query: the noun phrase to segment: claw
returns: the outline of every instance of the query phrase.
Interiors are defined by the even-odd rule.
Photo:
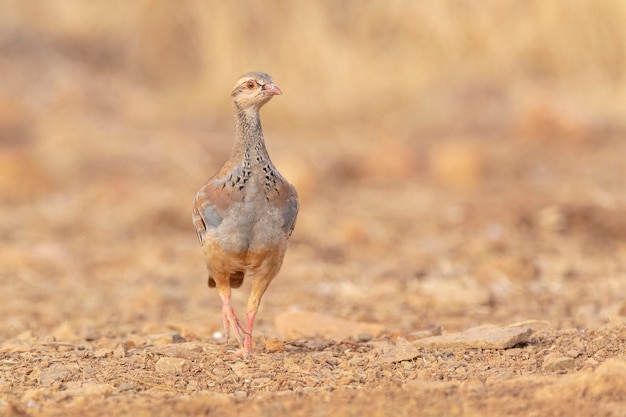
[[[230,355],[227,356],[227,359],[236,359],[241,358],[245,360],[253,359],[252,358],[252,351],[244,347],[238,349]]]

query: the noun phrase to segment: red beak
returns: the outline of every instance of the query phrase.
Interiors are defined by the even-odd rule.
[[[272,83],[268,83],[263,86],[263,90],[266,94],[273,95],[282,95],[282,92],[278,86]]]

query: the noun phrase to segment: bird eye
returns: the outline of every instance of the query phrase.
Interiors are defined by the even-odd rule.
[[[251,80],[246,82],[246,88],[250,90],[251,90],[257,87],[257,83],[255,81]]]

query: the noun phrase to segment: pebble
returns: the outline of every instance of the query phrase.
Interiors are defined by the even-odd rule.
[[[388,352],[381,355],[379,360],[384,363],[395,363],[403,361],[411,360],[417,358],[420,354],[419,349],[415,347],[412,343],[401,337],[398,337],[395,345]]]
[[[357,340],[360,342],[368,342],[373,339],[373,335],[369,333],[359,333],[357,336]]]
[[[95,349],[93,356],[96,358],[104,358],[111,355],[113,353],[113,349],[109,348],[101,348],[96,350]]]
[[[67,366],[60,364],[56,364],[41,370],[39,377],[40,384],[45,387],[52,385],[55,381],[60,380],[71,374],[70,370]]]
[[[552,372],[571,369],[575,366],[575,361],[572,357],[563,356],[565,357],[556,358],[545,360],[542,367],[546,371]]]
[[[234,396],[239,399],[243,399],[247,398],[248,395],[246,391],[240,390],[238,390],[234,392]]]
[[[577,350],[571,349],[566,352],[566,355],[571,357],[574,358],[578,357],[580,354]]]
[[[230,367],[235,374],[236,375],[241,378],[245,377],[249,374],[249,370],[248,366],[245,362],[241,361],[232,364]]]
[[[113,357],[117,359],[120,359],[125,357],[126,355],[126,351],[123,345],[121,344],[119,344],[115,350],[113,352]]]
[[[134,383],[128,382],[123,382],[125,383],[121,383],[117,388],[116,386],[115,392],[117,393],[134,389]]]
[[[165,373],[173,375],[178,375],[189,370],[190,368],[190,363],[188,360],[181,358],[165,357],[161,357],[155,365],[155,372]]]

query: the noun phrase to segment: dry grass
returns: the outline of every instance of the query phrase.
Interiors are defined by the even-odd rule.
[[[63,172],[76,164],[76,153],[87,159],[109,153],[121,163],[138,164],[136,151],[149,163],[163,161],[194,176],[206,174],[207,142],[217,152],[216,162],[227,152],[230,120],[229,90],[237,75],[251,69],[262,69],[273,75],[287,96],[265,109],[266,124],[274,133],[276,148],[284,149],[286,137],[297,136],[308,156],[316,153],[310,148],[342,147],[358,159],[371,147],[396,147],[395,153],[418,152],[433,140],[452,135],[471,137],[563,137],[581,140],[607,127],[621,129],[626,116],[626,78],[622,72],[626,58],[626,5],[619,1],[567,1],[481,2],[480,7],[469,1],[433,2],[247,2],[108,2],[6,2],[0,15],[2,60],[0,64],[0,123],[6,126],[3,142],[30,142],[46,172],[64,182],[76,172]],[[383,166],[396,167],[395,156]],[[417,158],[409,158],[404,164],[414,164]]]
[[[218,2],[179,1],[156,4],[150,1],[77,3],[69,0],[49,3],[17,2],[5,4],[2,16],[5,46],[20,54],[46,54],[45,62],[72,70],[120,92],[121,99],[144,93],[146,101],[159,100],[151,109],[155,119],[182,117],[180,111],[193,111],[194,115],[226,114],[227,93],[236,75],[255,67],[275,75],[291,98],[288,105],[273,112],[288,115],[288,119],[342,122],[349,118],[359,122],[364,115],[375,120],[397,112],[403,116],[435,111],[437,117],[446,120],[445,105],[456,100],[451,95],[466,87],[499,92],[515,102],[526,94],[548,93],[592,109],[622,111],[626,92],[623,68],[626,61],[626,6],[623,2],[606,0],[481,2],[480,7],[473,2],[449,0],[429,3],[404,1],[376,2]],[[433,115],[415,116],[425,124]],[[37,66],[32,77],[45,69]]]

